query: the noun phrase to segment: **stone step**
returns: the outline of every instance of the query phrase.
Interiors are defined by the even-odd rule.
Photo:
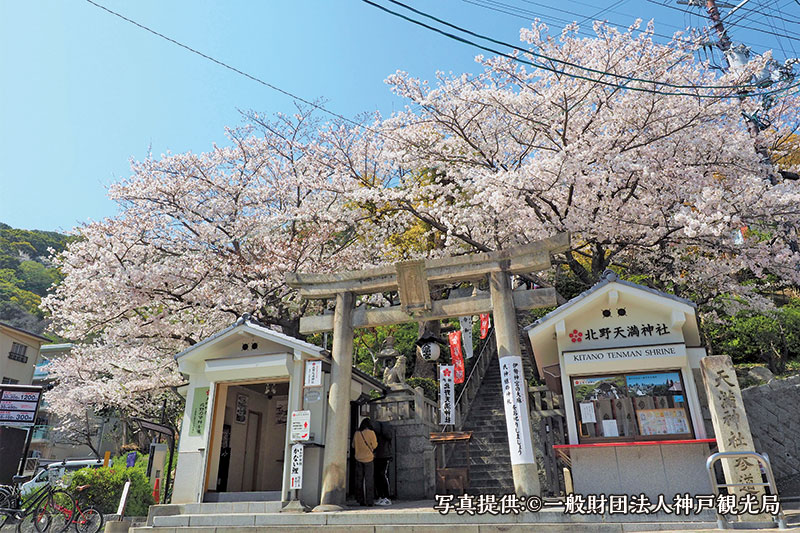
[[[459,533],[482,533],[486,532],[527,533],[533,531],[545,533],[572,533],[576,531],[590,531],[594,533],[618,533],[660,531],[693,531],[705,533],[716,533],[716,523],[710,522],[680,523],[601,523],[583,524],[538,522],[533,523],[484,524],[480,525],[469,522],[461,522],[446,524],[426,524],[422,526],[411,524],[373,525],[361,524],[346,526],[347,533],[418,533],[422,530],[426,533],[452,533],[454,526],[458,527]],[[236,533],[340,533],[345,530],[341,525],[265,525],[236,527]],[[227,533],[233,530],[225,527],[208,526],[202,527],[177,528],[173,527],[135,528],[130,529],[130,533],[180,533],[184,530],[188,533]],[[445,516],[452,517],[453,513]]]
[[[343,512],[311,513],[270,513],[190,514],[171,516],[157,516],[153,527],[136,527],[130,530],[134,533],[179,533],[183,531],[197,533],[245,532],[249,533],[272,532],[306,532],[327,530],[352,533],[427,532],[437,532],[447,527],[451,533],[453,527],[464,528],[460,533],[549,531],[552,526],[563,526],[551,531],[612,531],[616,533],[670,529],[693,529],[714,527],[713,515],[706,513],[699,516],[649,515],[566,515],[561,507],[547,507],[539,512],[501,515],[459,515],[454,511],[443,515],[433,509],[434,502],[396,502],[393,506],[373,508],[349,507]],[[492,479],[470,486],[468,494],[494,494],[499,496],[513,492],[512,486]],[[659,526],[641,527],[649,523]],[[613,529],[603,529],[611,525]]]

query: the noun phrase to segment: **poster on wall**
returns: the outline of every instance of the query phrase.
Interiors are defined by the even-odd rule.
[[[310,360],[305,362],[305,373],[304,386],[309,387],[322,386],[322,361],[318,360]]]
[[[202,434],[204,428],[206,416],[209,391],[209,387],[199,387],[194,390],[189,432],[189,436],[198,436]]]
[[[246,423],[247,417],[248,396],[243,394],[237,394],[236,404],[235,419],[236,423]]]
[[[686,434],[690,433],[690,427],[686,415],[686,411],[682,408],[673,408],[669,409],[649,409],[636,411],[638,418],[641,434],[647,435]]]
[[[291,415],[290,436],[290,440],[294,442],[308,441],[310,433],[310,423],[311,411],[306,410],[304,411],[293,411]]]
[[[276,398],[276,405],[275,409],[276,421],[277,424],[286,424],[287,420],[288,412],[288,398],[284,397],[280,398]]]
[[[535,462],[531,437],[529,415],[527,405],[527,385],[524,378],[521,356],[507,356],[500,359],[502,385],[509,446],[512,464],[530,464]]]

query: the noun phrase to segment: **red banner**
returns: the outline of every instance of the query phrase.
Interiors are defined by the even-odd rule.
[[[454,383],[463,383],[465,375],[465,368],[461,344],[461,330],[449,332],[449,341],[451,360],[454,366]]]
[[[487,337],[490,326],[490,316],[487,312],[486,314],[480,314],[480,339],[484,339]]]

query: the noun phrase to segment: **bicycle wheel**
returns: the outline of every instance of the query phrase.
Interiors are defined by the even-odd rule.
[[[39,513],[37,509],[35,511],[23,517],[23,519],[17,522],[16,533],[37,533],[47,531],[49,528],[49,523],[50,517]]]
[[[70,494],[63,490],[58,489],[51,492],[47,497],[37,508],[33,514],[35,518],[33,521],[34,526],[39,533],[62,533],[66,531],[72,523],[75,512],[75,500]]]
[[[103,514],[97,509],[93,507],[88,507],[81,509],[76,509],[76,513],[73,522],[77,533],[98,533],[102,528],[104,521]]]

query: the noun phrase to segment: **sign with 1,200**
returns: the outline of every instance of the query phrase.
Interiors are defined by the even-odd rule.
[[[41,399],[42,391],[42,387],[37,386],[2,384],[0,387],[0,426],[30,427],[34,425],[36,420],[36,415]]]

